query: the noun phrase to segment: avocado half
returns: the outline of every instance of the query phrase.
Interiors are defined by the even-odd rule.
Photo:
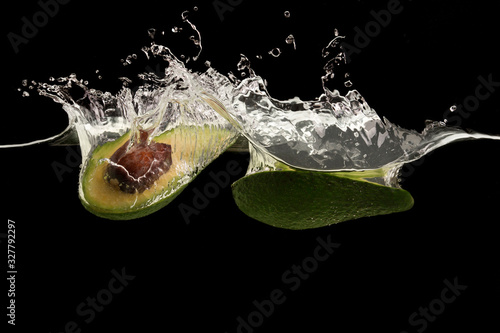
[[[373,172],[324,172],[289,169],[285,168],[280,171],[263,171],[248,175],[236,181],[232,186],[233,197],[239,209],[247,215],[259,221],[276,227],[296,230],[322,227],[344,221],[367,217],[404,211],[410,209],[413,205],[413,199],[409,192],[402,189],[385,186],[364,179],[373,176]]]
[[[195,177],[202,169],[218,156],[236,139],[234,131],[207,126],[180,126],[151,139],[155,143],[165,144],[171,146],[171,165],[167,172],[163,173],[153,184],[141,192],[137,191],[130,193],[109,181],[108,169],[112,156],[130,140],[132,133],[128,132],[114,141],[108,142],[96,148],[82,170],[80,178],[79,195],[81,202],[86,209],[97,216],[114,220],[128,220],[142,217],[150,214],[162,208],[172,201]]]

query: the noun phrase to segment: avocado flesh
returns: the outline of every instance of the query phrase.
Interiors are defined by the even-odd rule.
[[[101,217],[114,220],[126,220],[138,218],[148,215],[162,208],[172,201],[204,167],[219,155],[236,139],[234,131],[206,126],[180,126],[153,138],[154,142],[167,144],[171,146],[171,156],[172,162],[169,170],[158,178],[151,187],[141,192],[129,193],[123,191],[115,184],[106,180],[107,170],[111,156],[130,139],[130,131],[114,141],[105,143],[95,149],[82,172],[80,184],[80,199],[85,208],[92,213]]]

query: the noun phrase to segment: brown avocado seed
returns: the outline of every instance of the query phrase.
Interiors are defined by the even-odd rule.
[[[128,193],[141,193],[152,186],[161,176],[169,170],[172,163],[171,152],[171,146],[167,144],[154,142],[148,143],[148,132],[140,130],[140,140],[134,144],[127,150],[130,140],[120,147],[110,158],[110,162],[108,166],[105,178],[112,184],[117,184],[121,191]]]

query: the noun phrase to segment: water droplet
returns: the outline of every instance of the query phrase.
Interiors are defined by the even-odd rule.
[[[285,40],[286,43],[289,44],[293,44],[294,48],[295,49],[296,49],[296,45],[294,36],[291,33]]]
[[[193,9],[194,11],[198,11],[198,7],[196,6],[194,6]]]
[[[290,12],[289,11],[285,11],[284,14],[285,17],[288,18],[291,16]]]
[[[150,38],[154,39],[155,33],[156,33],[156,29],[154,28],[149,28],[151,29],[147,29],[149,30],[147,31]]]
[[[256,55],[256,58],[260,60],[262,59],[262,55]]]
[[[55,78],[53,77],[49,77],[49,81],[53,82],[54,80],[55,82]]]
[[[240,60],[237,64],[237,69],[240,71],[251,68],[250,67],[250,62],[248,58],[245,55],[241,54],[240,55]]]
[[[281,53],[281,50],[279,48],[275,48],[270,51],[268,53],[274,57],[279,57]]]
[[[351,80],[348,80],[344,82],[345,87],[349,88],[352,87],[353,84]]]
[[[25,80],[22,80],[22,86],[26,87],[27,85],[28,80],[27,79],[23,79]]]
[[[359,133],[358,132],[354,132],[353,134],[356,138],[359,137]]]
[[[128,79],[130,78],[124,77],[119,77],[118,79],[122,81],[123,86],[127,87],[127,85],[128,87],[131,82],[132,84],[132,80]]]
[[[128,55],[125,60],[123,59],[119,60],[123,63],[123,66],[126,66],[132,64],[132,59],[137,59],[137,55],[133,54],[134,55]]]
[[[190,36],[189,39],[192,40],[195,45],[199,45],[200,43],[201,42],[197,39],[196,38],[195,36]]]
[[[102,79],[102,76],[100,75],[99,74],[98,79]]]
[[[97,74],[100,72],[98,68],[95,72]]]
[[[82,83],[85,85],[88,85],[89,82],[86,80]]]
[[[206,60],[204,64],[206,65],[204,66],[211,67],[211,62],[207,60],[207,62]]]
[[[26,91],[25,90],[22,94],[22,97],[28,97],[31,95]]]
[[[453,106],[449,106],[451,107],[449,108],[451,112],[453,112],[457,110],[457,106],[455,105],[451,105]]]
[[[246,75],[246,73],[245,72],[241,72],[241,77],[245,77]]]

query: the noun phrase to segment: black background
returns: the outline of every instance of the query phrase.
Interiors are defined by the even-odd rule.
[[[238,316],[245,318],[256,309],[252,302],[266,300],[274,288],[283,290],[287,299],[253,331],[258,332],[302,331],[307,332],[415,332],[423,326],[411,326],[408,317],[440,296],[447,278],[468,288],[425,328],[424,332],[488,331],[498,327],[500,270],[498,264],[499,244],[496,229],[500,181],[496,175],[498,142],[484,140],[451,144],[426,157],[421,163],[406,168],[402,186],[414,195],[415,208],[403,213],[357,220],[319,229],[303,231],[280,230],[251,219],[237,209],[228,186],[187,224],[178,207],[182,203],[192,205],[195,187],[201,190],[211,179],[208,173],[224,170],[230,160],[238,161],[243,176],[247,163],[245,154],[225,153],[202,172],[178,198],[163,210],[140,220],[116,222],[96,218],[82,207],[77,196],[78,167],[58,180],[52,165],[55,161],[66,164],[67,148],[44,145],[0,151],[2,188],[2,232],[6,232],[7,218],[16,221],[16,328],[21,332],[62,332],[67,322],[75,321],[83,332],[173,331],[190,332],[237,332]],[[73,0],[66,4],[15,54],[6,34],[10,32],[20,34],[23,15],[30,19],[41,7],[34,1],[3,5],[3,68],[1,144],[24,142],[56,134],[66,127],[67,118],[60,106],[28,89],[32,97],[21,98],[21,79],[43,81],[74,72],[98,89],[116,89],[119,75],[126,75],[119,61],[150,42],[146,29],[168,30],[181,23],[181,11],[191,10],[191,21],[201,30],[204,49],[199,63],[208,60],[223,73],[235,70],[241,52],[249,57],[256,72],[268,79],[270,93],[275,97],[312,99],[321,93],[322,49],[331,40],[335,27],[354,45],[355,27],[362,29],[375,18],[369,12],[387,8],[388,1],[268,1],[233,1],[233,10],[225,12],[221,21],[211,1],[145,1],[112,3]],[[379,114],[404,127],[423,130],[425,119],[442,120],[446,110],[474,93],[480,75],[500,82],[497,14],[491,1],[401,1],[403,8],[350,62],[353,85]],[[136,277],[88,324],[75,311],[78,305],[108,286],[113,270],[123,270]],[[286,271],[312,255],[320,237],[342,245],[293,292],[281,277]],[[500,97],[496,91],[460,125],[487,133],[500,133]],[[283,40],[292,32],[298,41],[295,53]],[[284,50],[280,58],[271,58],[266,52],[277,46]],[[6,313],[8,284],[3,283],[2,307]],[[94,70],[99,69],[104,80],[98,80]],[[292,15],[287,20],[282,13],[288,9]]]

